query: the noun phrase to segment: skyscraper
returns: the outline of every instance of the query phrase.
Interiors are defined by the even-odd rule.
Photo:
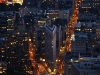
[[[29,66],[31,66],[31,62],[29,58],[30,58],[29,55],[29,51],[28,38],[28,34],[26,30],[21,30],[23,31],[17,30],[15,31],[9,31],[8,30],[6,39],[7,51],[6,55],[7,57],[7,66],[8,70],[14,71],[13,70],[20,72],[26,71],[30,71],[31,67]]]
[[[45,60],[48,66],[51,70],[53,73],[56,63],[55,65],[56,61],[56,26],[54,25],[46,25],[45,28]]]
[[[6,60],[6,40],[7,26],[7,18],[3,13],[1,14],[0,15],[0,73],[5,72],[3,70],[4,66],[1,64],[5,63],[5,65],[7,65]],[[2,68],[2,72],[1,70]]]
[[[6,49],[5,48],[6,38],[7,26],[7,21],[5,20],[7,20],[6,16],[1,16],[0,14],[0,61],[5,61],[6,60],[5,56],[6,58],[5,53]]]

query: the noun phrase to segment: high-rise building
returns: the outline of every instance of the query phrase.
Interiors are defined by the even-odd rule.
[[[4,65],[7,65],[7,63],[6,63],[6,33],[7,33],[7,17],[2,13],[2,14],[0,14],[0,73],[3,73],[4,71],[3,71],[3,68],[5,67],[6,68],[6,66],[4,66]],[[5,64],[3,65],[3,64]]]
[[[6,16],[2,16],[0,15],[1,16],[0,19],[0,61],[5,61],[6,60],[5,57],[6,57],[5,54],[6,48],[5,50],[6,45],[5,47],[6,40],[6,36],[7,28],[7,20]]]
[[[51,70],[53,72],[56,65],[56,26],[54,25],[46,25],[45,28],[45,60],[48,66]]]
[[[14,31],[9,31],[8,30],[6,39],[7,51],[7,55],[6,53],[7,57],[7,68],[10,68],[7,70],[12,70],[13,72],[13,70],[21,72],[19,71],[23,71],[22,72],[26,71],[26,72],[31,70],[31,62],[29,58],[30,58],[29,55],[29,50],[28,39],[28,35],[27,31],[23,30],[18,30]]]
[[[44,59],[44,55],[45,45],[45,31],[44,27],[47,21],[46,19],[41,19],[40,21],[39,19],[35,28],[36,32],[36,39],[37,51],[42,59],[43,57]]]
[[[26,28],[23,25],[21,17],[19,21],[18,16],[17,14],[17,20],[15,23],[14,18],[11,14],[5,13],[0,13],[0,73],[2,73],[6,71],[4,70],[8,70],[5,72],[11,72],[9,71],[15,72],[13,71],[22,72],[32,72],[32,66],[29,54],[29,44],[28,40],[29,42],[28,37],[29,37],[28,35],[28,31],[24,29]],[[14,23],[16,27],[16,31],[14,25]]]
[[[56,32],[56,50],[57,50],[56,54],[59,55],[59,52],[62,45],[62,35],[61,26],[58,26]]]
[[[71,43],[72,43],[71,47],[71,51],[77,53],[85,53],[86,51],[86,39],[88,38],[86,34],[81,34],[83,33],[79,34],[77,37],[75,34],[75,38],[73,35],[72,37],[71,41],[72,39]]]

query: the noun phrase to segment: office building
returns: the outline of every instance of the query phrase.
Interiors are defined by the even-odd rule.
[[[100,70],[99,66],[100,68],[100,61],[99,63],[100,59],[99,55],[91,56],[91,54],[89,53],[77,53],[79,54],[71,53],[67,53],[64,59],[65,61],[65,74],[72,75],[99,75],[100,74],[99,70]]]
[[[7,27],[8,23],[7,25],[7,17],[3,14],[5,13],[0,13],[0,73],[4,73],[7,68],[6,55],[6,39]]]
[[[96,57],[82,57],[80,58],[82,62],[72,63],[72,75],[100,75],[100,58]]]
[[[56,65],[56,27],[57,26],[53,25],[49,24],[51,25],[46,25],[45,28],[45,61],[49,68],[50,68],[51,72],[53,72]]]
[[[3,15],[0,15],[1,16],[0,19],[0,61],[6,61],[6,39],[7,27],[7,17],[2,14]]]
[[[45,45],[45,31],[44,26],[46,25],[47,21],[47,19],[41,19],[36,21],[38,22],[35,24],[35,29],[34,33],[36,33],[32,36],[34,37],[34,41],[36,44],[37,49],[36,54],[38,54],[38,57],[41,57],[37,59],[41,60],[40,59],[40,58],[44,59],[44,55]]]
[[[27,73],[25,72],[30,73],[32,73],[32,65],[29,53],[29,35],[27,30],[26,30],[21,18],[21,17],[18,16],[18,13],[16,14],[17,16],[15,19],[14,23],[11,22],[13,22],[13,18],[8,16],[8,24],[7,29],[6,36],[5,40],[6,38],[6,45],[5,43],[6,47],[6,58],[7,68],[7,72],[11,71],[12,72],[17,71],[15,72],[23,73]],[[9,19],[10,18],[12,19]],[[12,26],[9,26],[10,25]]]
[[[61,26],[58,26],[56,32],[56,47],[57,53],[56,51],[57,55],[59,55],[60,49],[62,46],[62,33]]]
[[[71,51],[74,52],[78,53],[76,52],[81,53],[85,53],[86,51],[86,39],[89,37],[85,34],[81,34],[83,33],[79,34],[77,36],[77,34],[74,36],[72,36],[71,41],[72,39],[71,44]]]
[[[29,58],[30,58],[29,55],[29,50],[28,39],[28,35],[27,31],[21,30],[23,31],[17,30],[15,31],[9,31],[8,30],[6,39],[7,51],[7,56],[6,54],[7,58],[7,68],[10,68],[7,70],[11,70],[20,71],[18,72],[23,71],[30,71],[31,69],[30,65],[31,67],[31,62]]]

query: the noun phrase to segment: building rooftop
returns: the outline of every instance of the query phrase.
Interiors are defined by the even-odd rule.
[[[0,41],[5,41],[6,38],[0,38]]]
[[[77,33],[76,32],[75,37],[84,38],[88,38],[88,35],[85,33]]]
[[[56,26],[54,25],[46,25],[46,27],[49,31],[53,32]]]
[[[79,22],[74,26],[77,27],[81,27],[81,22]]]
[[[72,63],[75,67],[76,69],[82,72],[97,72],[97,70],[93,69],[80,68],[80,62],[76,62],[78,63]]]
[[[81,6],[84,7],[88,7],[90,5],[87,3],[82,3]]]

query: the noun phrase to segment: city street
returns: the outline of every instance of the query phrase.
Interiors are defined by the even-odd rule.
[[[78,18],[79,10],[79,6],[81,5],[81,1],[79,0],[77,1],[76,1],[75,5],[75,9],[74,7],[71,17],[70,15],[70,20],[67,26],[67,30],[66,28],[67,32],[66,30],[67,39],[66,37],[67,45],[66,49],[69,53],[71,50],[71,41],[74,34],[74,27],[77,22]]]
[[[71,40],[74,33],[74,26],[77,22],[78,16],[78,11],[79,10],[75,9],[71,17],[70,16],[70,21],[68,25],[66,35],[67,33],[67,40],[66,38],[67,42],[67,51],[71,51]],[[59,56],[56,60],[57,66],[57,74],[59,75],[64,73],[64,60],[63,59],[66,53],[66,45],[65,47],[61,47],[60,50]]]
[[[77,22],[78,17],[78,13],[79,13],[78,9],[74,9],[72,14],[70,18],[70,23],[69,21],[66,31],[67,29],[66,33],[67,35],[66,42],[67,40],[67,45],[63,47],[60,48],[60,51],[59,56],[56,60],[57,67],[56,70],[56,74],[59,75],[64,73],[64,60],[63,59],[66,53],[66,48],[67,50],[67,51],[71,51],[71,43],[72,37],[74,34],[74,27]],[[36,63],[35,58],[34,60],[34,55],[35,55],[33,50],[32,47],[33,49],[32,44],[30,41],[30,58],[35,69],[36,75],[49,75],[49,74],[48,70],[49,72],[48,67],[47,68],[44,64],[40,63]]]
[[[36,63],[35,58],[35,53],[33,47],[33,42],[32,44],[30,37],[29,39],[29,49],[30,59],[32,63],[33,68],[34,66],[34,71],[32,71],[36,74],[34,75],[49,75],[49,72],[48,74],[47,69],[43,66],[44,65],[40,63]]]
[[[66,47],[67,51],[71,51],[71,42],[72,38],[71,38],[73,34],[74,36],[74,27],[77,22],[78,17],[78,13],[79,13],[78,9],[74,9],[72,16],[70,17],[70,21],[68,25],[66,35],[67,33],[67,49]]]

